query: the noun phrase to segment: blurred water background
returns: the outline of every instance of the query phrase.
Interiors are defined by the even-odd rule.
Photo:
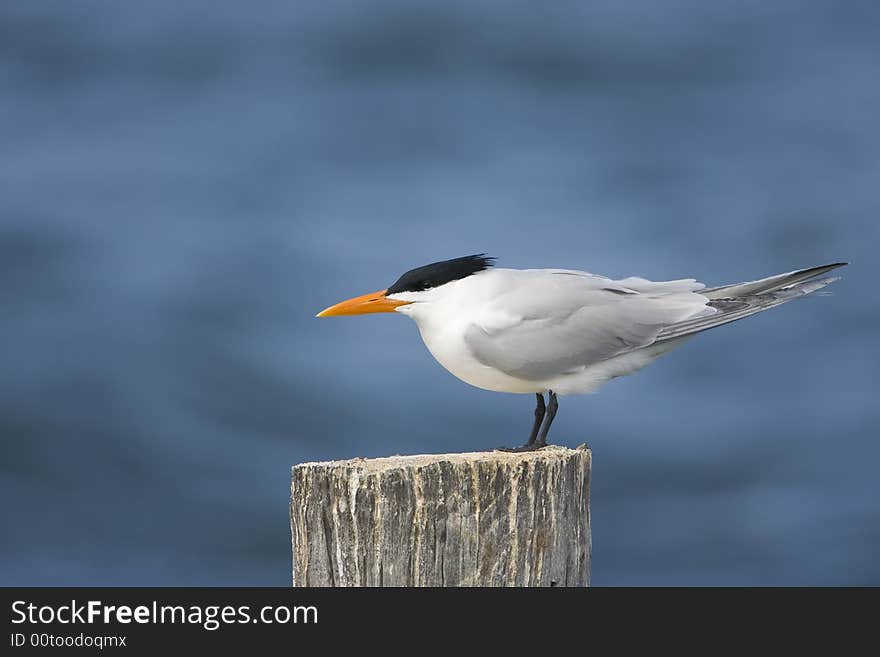
[[[880,439],[877,250],[880,234],[880,8],[873,2],[511,2],[165,1],[137,3],[7,0],[0,5],[0,354],[0,431],[2,435],[0,585],[287,585],[290,581],[289,466],[307,460],[484,449],[521,440],[529,428],[533,399],[480,391],[455,380],[430,358],[410,320],[392,315],[316,321],[315,312],[341,299],[389,285],[404,270],[433,261],[486,250],[503,266],[579,268],[614,276],[689,277],[718,285],[842,259],[853,261],[833,291],[703,335],[635,376],[613,382],[595,396],[562,399],[555,440],[573,446],[587,440],[593,448],[594,584],[880,584]]]

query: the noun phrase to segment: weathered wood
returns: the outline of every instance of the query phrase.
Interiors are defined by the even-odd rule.
[[[574,450],[553,446],[522,454],[495,452],[408,456],[300,464],[292,469],[290,512],[293,554],[293,584],[304,586],[589,586],[591,549],[589,498],[591,453],[585,445]]]

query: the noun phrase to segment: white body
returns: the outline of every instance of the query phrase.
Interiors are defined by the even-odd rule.
[[[542,269],[528,270],[490,269],[427,291],[401,293],[388,297],[412,302],[395,310],[415,320],[424,343],[436,360],[456,377],[481,389],[516,393],[541,393],[551,390],[561,395],[591,392],[613,378],[635,372],[684,341],[686,337],[655,343],[659,333],[666,327],[680,321],[717,312],[706,305],[709,298],[698,293],[704,286],[691,279],[659,283],[633,277],[616,281],[581,271]]]
[[[420,292],[405,292],[388,295],[389,299],[411,302],[394,310],[415,320],[425,344],[436,360],[456,377],[479,388],[500,392],[573,394],[592,392],[611,379],[634,372],[676,347],[696,333],[761,312],[824,287],[838,278],[815,278],[846,263],[837,263],[776,275],[764,279],[709,289],[692,279],[656,282],[634,277],[615,280],[581,271],[553,269],[490,269]]]

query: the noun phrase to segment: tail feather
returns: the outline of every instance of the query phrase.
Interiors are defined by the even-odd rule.
[[[811,279],[848,264],[844,262],[834,263],[785,273],[754,281],[738,283],[719,287],[703,289],[698,293],[711,299],[743,297],[770,292],[775,290],[794,285],[802,281]]]
[[[749,282],[702,290],[698,293],[709,298],[708,307],[714,309],[713,313],[690,319],[668,326],[657,336],[657,341],[664,341],[696,333],[744,318],[814,292],[840,279],[840,277],[815,278],[848,263],[836,263],[782,274],[757,281]]]

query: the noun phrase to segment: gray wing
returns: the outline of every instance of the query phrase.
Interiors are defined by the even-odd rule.
[[[708,306],[715,309],[715,313],[682,321],[663,329],[657,337],[657,341],[664,341],[700,332],[756,314],[818,290],[838,280],[839,277],[814,278],[847,263],[836,263],[787,273],[756,281],[709,289],[701,293],[710,298]]]
[[[527,270],[511,283],[510,289],[497,295],[465,331],[465,341],[473,356],[482,363],[519,378],[536,381],[581,370],[597,362],[652,344],[664,328],[698,314],[717,312],[706,307],[707,298],[696,293],[703,286],[692,280],[661,282],[652,282],[634,278],[617,281],[585,273],[559,270]]]
[[[754,295],[764,294],[786,288],[792,288],[798,283],[811,279],[848,264],[844,262],[835,263],[798,270],[772,276],[759,280],[703,289],[700,293],[712,299],[718,299],[743,298]]]

